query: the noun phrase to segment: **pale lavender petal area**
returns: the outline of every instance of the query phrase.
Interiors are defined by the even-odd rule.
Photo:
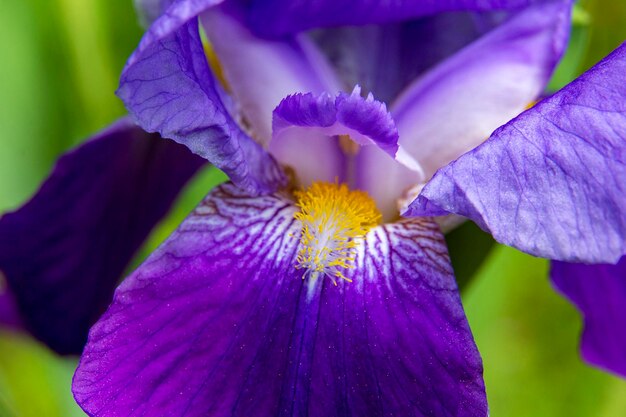
[[[114,288],[134,254],[155,225],[166,213],[183,186],[205,161],[174,142],[144,132],[126,118],[60,158],[50,175],[30,201],[15,212],[6,214],[0,220],[0,269],[7,279],[8,287],[18,306],[26,328],[58,353],[81,353],[89,328],[109,304]]]
[[[97,417],[137,415],[182,416],[353,416],[378,415],[427,416],[486,416],[487,410],[480,358],[464,316],[445,246],[437,226],[428,219],[416,219],[373,229],[357,253],[357,268],[349,275],[354,281],[333,286],[331,280],[320,277],[314,286],[302,278],[303,272],[294,267],[301,225],[293,218],[296,209],[291,201],[278,194],[254,198],[229,184],[216,188],[168,240],[119,287],[112,305],[93,330],[74,378],[73,391],[77,401],[89,415]]]
[[[352,0],[254,0],[250,1],[249,23],[259,34],[272,37],[322,27],[376,24],[406,20],[413,18],[451,11],[483,11],[513,9],[519,8],[533,2],[529,0],[426,0],[421,1],[409,0],[382,1],[378,0],[363,0],[356,2]]]
[[[581,352],[583,357],[587,362],[626,378],[626,310],[626,256],[615,265],[606,264],[590,265],[565,263],[556,261],[552,263],[551,276],[552,281],[557,290],[574,303],[584,317],[584,329],[581,342]]]
[[[197,15],[222,2],[218,0],[180,0],[173,3],[161,17],[154,22],[129,60],[123,72],[117,93],[136,120],[147,132],[158,132],[163,137],[173,139],[185,145],[193,152],[203,157],[225,172],[238,185],[255,192],[270,192],[285,181],[283,174],[273,159],[243,131],[228,112],[223,100],[225,96],[210,70],[198,30]]]
[[[626,43],[576,80],[496,131],[488,141],[439,171],[409,208],[406,215],[436,215],[447,212],[456,213],[470,218],[501,242],[537,256],[572,262],[605,263],[617,262],[626,251],[626,141],[626,84],[623,77],[626,72]]]
[[[565,48],[569,36],[571,0],[560,0],[541,3],[516,14],[506,22],[452,56],[418,79],[413,85],[409,86],[390,107],[400,134],[400,144],[423,165],[427,179],[431,177],[435,171],[486,140],[493,131],[523,111],[540,96]]]
[[[289,37],[278,40],[267,40],[256,37],[243,24],[240,10],[233,6],[212,8],[201,16],[201,22],[213,49],[218,57],[220,66],[227,84],[252,135],[260,143],[267,146],[272,136],[272,112],[284,97],[299,92],[311,92],[317,94],[325,92],[335,94],[341,89],[340,84],[328,62],[313,43],[306,36]]]
[[[377,147],[370,146],[360,148],[354,159],[354,166],[357,174],[355,180],[355,187],[366,191],[376,202],[378,207],[386,221],[396,220],[400,215],[399,207],[405,205],[403,201],[415,186],[425,181],[424,171],[415,160],[411,161],[413,166],[420,169],[410,169],[408,166],[390,158],[387,154]]]

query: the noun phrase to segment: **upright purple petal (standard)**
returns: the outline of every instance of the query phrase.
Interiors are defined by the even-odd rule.
[[[222,99],[225,94],[217,83],[208,65],[198,30],[197,15],[209,8],[218,4],[222,0],[178,0],[172,4],[162,16],[154,22],[129,60],[121,78],[118,94],[130,112],[146,131],[160,133],[163,137],[173,139],[185,145],[195,153],[205,158],[229,175],[232,180],[241,186],[256,192],[267,192],[273,190],[285,180],[282,173],[272,158],[256,143],[244,133],[228,112]]]
[[[30,201],[15,212],[4,215],[0,220],[0,269],[4,274],[28,330],[59,353],[80,353],[85,342],[88,330],[109,303],[115,286],[135,252],[154,226],[166,213],[179,191],[204,161],[176,143],[147,134],[127,120],[123,120],[61,158],[49,177]]]
[[[310,34],[316,43],[328,58],[343,83],[343,88],[348,91],[359,84],[365,92],[372,92],[375,97],[382,102],[391,103],[402,90],[426,70],[433,66],[468,44],[492,27],[490,20],[473,13],[444,13],[412,21],[379,25],[353,26],[316,30]]]
[[[626,256],[615,265],[604,264],[596,265],[575,264],[559,262],[552,262],[551,277],[553,282],[558,291],[573,302],[583,315],[585,324],[581,344],[582,355],[585,360],[592,364],[626,377],[626,310]]]
[[[453,212],[470,218],[501,242],[537,256],[576,262],[616,262],[626,251],[626,103],[626,84],[623,77],[626,72],[626,43],[576,80],[496,131],[488,141],[439,171],[425,187],[416,201],[412,203],[406,215],[436,215],[445,212]]]
[[[341,26],[372,24],[400,21],[441,12],[466,10],[475,11],[483,11],[519,8],[531,3],[531,0],[425,0],[420,1],[410,0],[383,1],[377,0],[320,0],[316,1],[304,0],[252,0],[249,13],[249,23],[258,33],[268,36],[278,36],[302,31],[318,27]]]
[[[444,244],[436,225],[424,218],[372,229],[358,251],[356,268],[349,275],[355,282],[333,286],[330,279],[320,277],[312,287],[295,265],[301,225],[294,218],[293,202],[281,196],[251,197],[230,185],[216,188],[164,245],[119,287],[112,306],[90,333],[90,338],[74,378],[73,391],[78,402],[90,416],[125,416],[131,413],[164,416],[353,416],[378,415],[427,416],[485,416],[487,412],[481,361],[464,316]]]
[[[424,168],[427,179],[431,177],[435,171],[486,140],[493,131],[526,109],[543,91],[567,43],[570,24],[571,0],[557,0],[527,8],[431,70],[406,89],[397,101],[391,105],[391,111],[397,124],[400,135],[400,143]]]

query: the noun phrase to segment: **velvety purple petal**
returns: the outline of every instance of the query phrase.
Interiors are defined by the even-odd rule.
[[[31,200],[15,212],[4,215],[0,220],[0,265],[27,327],[34,335],[59,353],[80,353],[85,342],[88,330],[110,302],[114,288],[135,252],[154,226],[166,213],[182,187],[205,161],[172,141],[147,134],[127,120],[123,120],[60,158],[51,174]]]
[[[392,114],[397,123],[400,134],[400,144],[421,163],[428,179],[441,167],[483,142],[497,128],[526,109],[543,91],[566,46],[569,32],[571,4],[569,0],[545,2],[520,12],[497,28],[435,67],[409,87],[391,107]]]
[[[350,91],[357,83],[367,92],[372,92],[377,99],[390,104],[402,90],[426,70],[477,38],[493,26],[486,16],[464,12],[462,13],[444,13],[433,16],[406,22],[381,25],[353,26],[318,30],[311,33],[312,37],[328,58],[343,82],[345,90]]]
[[[19,329],[23,328],[23,323],[17,306],[13,296],[7,287],[1,272],[0,273],[0,326],[6,326],[6,327]]]
[[[488,141],[439,171],[408,210],[407,215],[436,215],[446,211],[468,216],[499,241],[537,256],[576,262],[616,262],[626,251],[626,141],[626,85],[623,81],[626,70],[626,44],[622,46],[575,81],[496,131]]]
[[[268,36],[278,36],[319,27],[373,24],[406,20],[417,17],[430,15],[441,12],[466,10],[475,11],[484,11],[519,8],[532,2],[528,0],[428,0],[423,1],[407,0],[386,1],[372,0],[363,0],[356,2],[352,0],[321,0],[317,1],[303,0],[252,0],[250,5],[249,22],[258,33]]]
[[[581,350],[584,359],[594,365],[626,377],[626,317],[626,256],[615,265],[600,264],[596,265],[575,264],[559,262],[552,262],[551,278],[558,291],[573,302],[584,316],[584,330],[582,335]]]
[[[224,95],[209,68],[198,30],[197,15],[212,6],[219,4],[220,0],[180,0],[173,3],[161,17],[154,22],[129,60],[121,78],[118,94],[137,121],[147,132],[158,132],[164,137],[173,139],[185,145],[195,153],[205,158],[229,175],[232,180],[241,186],[256,192],[265,192],[273,190],[284,181],[282,173],[272,158],[262,148],[243,132],[228,112],[222,99]]]
[[[427,416],[485,416],[487,412],[481,361],[464,316],[444,244],[436,225],[425,219],[413,220],[374,229],[358,252],[357,268],[350,275],[354,282],[333,286],[329,279],[321,278],[311,285],[294,266],[300,231],[292,201],[280,196],[250,197],[229,184],[215,189],[165,244],[119,287],[112,306],[90,333],[90,338],[74,378],[73,391],[78,403],[92,416],[160,415],[165,417],[184,416],[353,416],[378,415]]]
[[[298,92],[329,93],[334,94],[341,89],[332,69],[313,43],[306,37],[293,37],[272,41],[256,37],[242,24],[239,10],[233,7],[218,7],[209,10],[202,15],[201,21],[211,45],[217,56],[225,79],[240,109],[241,115],[246,121],[254,138],[264,145],[268,144],[272,135],[272,112],[284,97]]]

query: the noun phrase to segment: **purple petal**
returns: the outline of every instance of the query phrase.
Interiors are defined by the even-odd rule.
[[[128,62],[123,72],[118,93],[130,112],[147,132],[158,132],[164,137],[173,139],[185,145],[195,153],[205,158],[229,175],[232,180],[241,186],[256,192],[266,192],[274,189],[284,181],[282,173],[271,157],[262,148],[243,132],[228,112],[222,100],[223,94],[209,68],[199,34],[196,16],[211,6],[221,3],[221,0],[179,0],[171,5],[165,14],[155,21]]]
[[[552,262],[551,278],[558,291],[573,302],[584,316],[585,327],[582,336],[581,349],[584,359],[590,363],[617,374],[626,377],[626,320],[626,256],[617,265],[594,265],[574,264],[559,262]]]
[[[313,31],[312,37],[328,58],[343,81],[345,89],[350,90],[358,84],[367,92],[372,92],[379,101],[390,103],[411,82],[426,70],[474,40],[490,26],[484,17],[473,13],[445,13],[408,22],[381,25],[353,26]]]
[[[201,18],[207,36],[217,56],[225,78],[241,111],[243,117],[249,124],[254,138],[265,146],[269,143],[272,133],[272,112],[284,97],[297,92],[311,92],[318,94],[324,92],[335,93],[340,90],[340,85],[331,68],[314,44],[305,37],[294,37],[273,41],[256,38],[241,22],[240,12],[232,7],[228,8],[220,7],[205,12]]]
[[[418,160],[425,170],[426,177],[430,178],[436,170],[483,142],[497,128],[520,113],[542,93],[566,45],[569,32],[571,4],[569,0],[552,2],[545,2],[517,14],[505,23],[454,55],[427,73],[410,86],[390,108],[400,131],[400,143]]]
[[[10,328],[21,329],[23,328],[23,323],[17,306],[13,296],[6,286],[1,271],[0,274],[0,326],[5,326]]]
[[[626,176],[626,87],[622,77],[626,70],[626,44],[622,46],[575,81],[496,131],[488,141],[438,172],[407,211],[407,215],[436,215],[447,211],[469,217],[499,241],[534,255],[553,259],[578,262],[616,262],[626,251],[626,186],[623,180]]]
[[[466,322],[441,234],[431,220],[413,220],[374,229],[360,250],[352,284],[333,286],[329,279],[320,278],[310,291],[301,271],[294,268],[300,225],[292,218],[296,210],[291,201],[279,196],[251,197],[228,184],[215,190],[160,249],[118,288],[113,305],[94,328],[74,379],[73,390],[78,403],[92,416],[158,415],[163,416],[357,416],[372,415],[485,416],[487,412],[481,361]]]
[[[38,338],[60,353],[79,353],[84,345],[88,330],[109,303],[115,286],[133,255],[155,224],[165,215],[181,188],[205,161],[178,144],[147,134],[127,120],[123,120],[62,157],[34,197],[20,209],[0,218],[0,268],[4,273],[27,327]]]
[[[327,94],[317,96],[311,93],[291,95],[282,100],[273,112],[273,140],[278,142],[283,134],[289,129],[297,135],[300,130],[315,131],[327,136],[346,135],[361,146],[374,144],[393,157],[398,149],[398,133],[393,120],[388,112],[384,103],[378,101],[370,94],[365,98],[361,97],[358,85],[351,94],[341,93],[334,98]],[[270,147],[280,146],[276,143],[271,142]]]
[[[528,0],[429,0],[425,1],[405,0],[388,1],[370,0],[364,0],[357,2],[350,0],[251,0],[249,22],[256,31],[266,36],[278,36],[320,27],[374,24],[406,20],[417,17],[430,15],[441,12],[466,10],[475,11],[484,11],[519,8],[532,2]]]

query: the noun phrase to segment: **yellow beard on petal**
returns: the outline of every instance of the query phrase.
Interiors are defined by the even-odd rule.
[[[297,206],[301,209],[293,216],[302,223],[301,246],[297,256],[296,269],[307,269],[303,278],[309,277],[314,282],[321,274],[330,277],[335,285],[338,278],[350,281],[344,274],[345,270],[354,268],[355,254],[355,249],[369,230],[379,224],[382,217],[371,197],[363,191],[351,191],[346,184],[315,182],[308,189],[295,192]]]

